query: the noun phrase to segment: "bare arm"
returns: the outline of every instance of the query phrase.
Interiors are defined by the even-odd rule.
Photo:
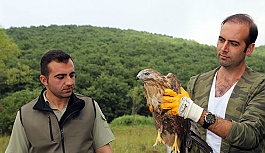
[[[96,153],[113,153],[112,149],[110,145],[111,144],[107,144],[103,146],[97,149],[96,148]]]
[[[232,121],[230,120],[224,119],[217,117],[216,118],[216,122],[210,126],[209,127],[208,129],[211,131],[224,139],[228,134],[232,127]],[[203,112],[198,122],[201,126],[204,122],[204,115],[208,112],[205,110],[203,110]]]

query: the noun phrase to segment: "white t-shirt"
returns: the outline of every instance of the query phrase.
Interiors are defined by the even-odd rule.
[[[210,93],[208,107],[208,111],[211,112],[217,116],[221,118],[225,118],[226,109],[229,99],[234,88],[236,84],[236,83],[221,97],[215,97],[215,90],[216,78],[217,72],[214,77]],[[214,153],[220,153],[220,150],[222,138],[215,134],[209,130],[207,130],[206,137],[206,141],[212,148]]]

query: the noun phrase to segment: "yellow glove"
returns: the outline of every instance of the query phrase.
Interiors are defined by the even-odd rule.
[[[180,90],[180,94],[177,94],[177,93],[170,89],[165,89],[165,91],[163,95],[163,103],[159,107],[165,110],[169,110],[166,112],[172,115],[177,115],[183,117],[184,119],[188,118],[196,122],[198,122],[200,118],[203,111],[203,108],[193,102],[190,98],[188,93],[181,87]]]
[[[180,88],[180,94],[178,94],[174,91],[170,89],[165,89],[163,96],[163,102],[160,106],[160,108],[165,109],[163,110],[168,110],[168,113],[174,115],[178,115],[179,117],[179,109],[180,103],[182,98],[185,97],[189,98],[189,94],[181,87]]]

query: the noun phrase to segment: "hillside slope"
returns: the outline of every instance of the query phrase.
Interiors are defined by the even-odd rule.
[[[109,120],[113,119],[124,114],[130,114],[134,100],[127,94],[132,92],[137,87],[143,86],[140,82],[135,82],[135,76],[141,69],[148,68],[152,68],[157,70],[166,75],[169,72],[174,73],[179,79],[184,87],[191,76],[210,70],[218,66],[218,62],[216,58],[216,47],[200,44],[196,42],[179,38],[174,38],[164,35],[160,35],[132,30],[122,30],[114,28],[68,25],[62,26],[52,25],[48,27],[44,26],[25,28],[26,27],[5,29],[8,36],[14,40],[21,50],[21,55],[18,62],[28,65],[33,71],[35,82],[39,82],[39,63],[41,56],[49,50],[56,49],[61,49],[66,51],[71,54],[75,62],[77,78],[76,92],[92,96],[99,103]],[[253,66],[253,69],[264,73],[263,61],[264,57],[264,46],[257,48],[253,55],[247,59],[250,66]],[[142,107],[143,109],[138,108],[138,113],[146,115],[148,112],[145,106],[144,96],[143,103],[137,107]],[[42,87],[40,82],[37,87]]]

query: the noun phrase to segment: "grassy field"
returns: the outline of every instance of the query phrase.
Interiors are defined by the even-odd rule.
[[[5,150],[8,144],[9,138],[9,136],[0,136],[0,153],[4,153]]]
[[[111,146],[114,152],[115,153],[164,153],[166,150],[164,146],[162,145],[157,146],[159,147],[153,148],[152,147],[153,143],[154,144],[156,137],[157,134],[154,126],[149,125],[145,125],[127,126],[122,125],[120,126],[111,126],[111,128],[116,138],[117,139],[112,142],[111,141]],[[9,136],[3,136],[1,137],[0,138],[0,153],[4,153],[6,147],[9,140]]]
[[[135,126],[131,126],[113,127],[111,128],[116,138],[116,140],[111,143],[112,148],[115,153],[162,153],[166,152],[166,150],[165,146],[161,145],[160,145],[155,148],[152,147],[155,141],[157,134],[157,133],[154,126],[146,125],[139,125]]]

